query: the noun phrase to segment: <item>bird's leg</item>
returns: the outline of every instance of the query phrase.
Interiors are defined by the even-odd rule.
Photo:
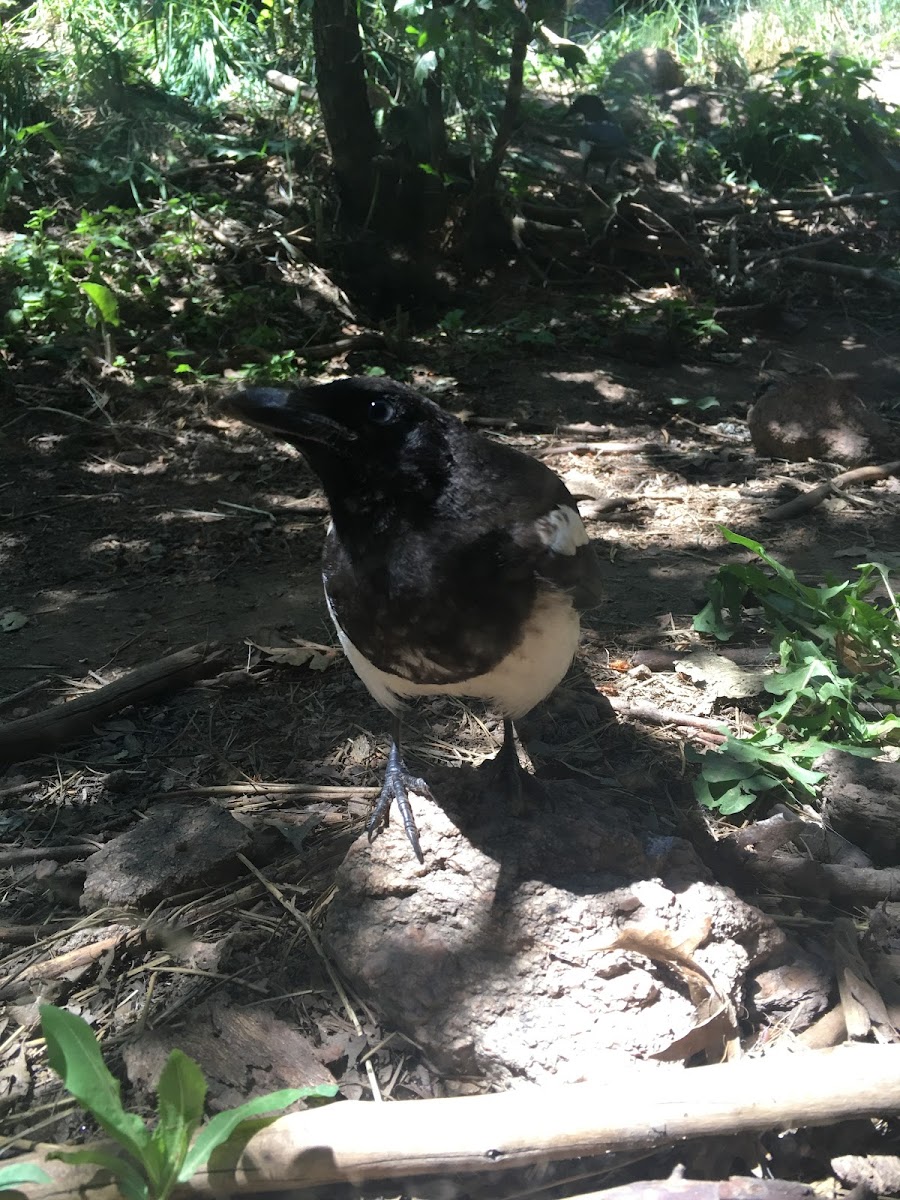
[[[492,761],[492,774],[499,788],[508,798],[513,812],[521,813],[524,807],[523,794],[523,785],[532,778],[521,766],[518,755],[513,721],[509,718],[504,718],[504,736],[502,746]]]
[[[378,831],[388,824],[391,802],[396,802],[407,837],[418,860],[421,864],[424,860],[409,799],[409,791],[433,801],[432,793],[423,779],[413,776],[404,763],[401,753],[401,718],[394,716],[392,732],[392,742],[387,764],[384,785],[367,827],[370,843]]]

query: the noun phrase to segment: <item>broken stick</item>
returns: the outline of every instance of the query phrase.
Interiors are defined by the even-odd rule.
[[[834,488],[853,483],[878,481],[900,473],[900,459],[881,465],[870,465],[854,468],[839,474],[829,481],[806,492],[762,515],[768,520],[780,520],[787,519],[803,514],[820,504],[832,493]]]
[[[900,1045],[849,1045],[831,1051],[773,1052],[762,1058],[683,1070],[624,1071],[607,1083],[531,1088],[494,1095],[387,1103],[337,1103],[282,1117],[250,1136],[239,1132],[213,1154],[209,1166],[176,1190],[180,1198],[290,1191],[333,1183],[485,1171],[619,1151],[643,1151],[676,1144],[683,1139],[828,1123],[850,1118],[900,1113]],[[29,1185],[29,1200],[58,1200],[78,1194],[84,1200],[118,1200],[122,1191],[108,1184],[94,1166],[77,1166],[48,1159],[35,1148],[24,1161],[36,1162],[52,1175],[52,1185]]]
[[[36,714],[0,726],[0,763],[14,763],[52,752],[90,732],[95,724],[131,705],[149,700],[216,673],[225,661],[225,653],[212,643],[200,643],[139,667],[112,683]]]

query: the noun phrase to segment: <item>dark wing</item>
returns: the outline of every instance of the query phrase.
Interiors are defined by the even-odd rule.
[[[490,493],[491,511],[486,514],[503,523],[511,538],[514,557],[530,566],[536,577],[571,593],[576,607],[582,611],[600,604],[603,592],[600,563],[579,515],[576,502],[562,480],[540,461],[502,444],[478,437],[473,439],[478,463],[473,475],[491,480]],[[471,512],[473,521],[481,514]],[[477,508],[470,496],[470,508]]]

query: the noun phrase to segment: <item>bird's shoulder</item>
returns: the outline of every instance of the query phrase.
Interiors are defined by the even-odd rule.
[[[572,591],[577,608],[588,608],[598,604],[602,590],[600,566],[577,508],[577,503],[561,478],[541,461],[517,449],[475,434],[459,438],[453,448],[454,474],[444,499],[449,510],[464,520],[470,545],[481,539],[511,565],[515,561],[520,568],[557,587]]]

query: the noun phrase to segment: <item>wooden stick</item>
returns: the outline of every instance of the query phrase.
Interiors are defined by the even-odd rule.
[[[878,191],[858,193],[850,193],[829,197],[823,197],[808,201],[771,201],[725,204],[727,205],[704,205],[696,206],[690,210],[692,215],[701,219],[712,219],[743,215],[759,215],[784,211],[807,212],[836,207],[847,207],[860,203],[875,203],[900,195],[895,189],[888,191]]]
[[[686,1179],[677,1176],[664,1180],[642,1181],[581,1195],[576,1200],[814,1200],[816,1193],[812,1186],[797,1182],[751,1177],[734,1177],[721,1181]]]
[[[214,644],[200,643],[133,670],[119,679],[96,690],[28,717],[0,726],[0,763],[13,763],[52,752],[91,731],[94,725],[128,706],[151,699],[217,672],[225,660],[224,652]]]
[[[854,468],[839,474],[829,481],[816,487],[762,515],[765,519],[774,520],[788,519],[802,514],[821,504],[832,492],[834,488],[852,483],[877,481],[900,473],[900,459],[881,465],[870,465]]]
[[[611,442],[575,442],[549,448],[541,452],[537,457],[542,459],[569,454],[593,453],[597,454],[616,455],[635,454],[645,452],[653,452],[659,449],[658,444],[649,442]]]
[[[31,991],[34,983],[61,979],[72,972],[82,970],[95,962],[105,954],[116,949],[129,941],[133,943],[140,942],[141,932],[123,928],[115,934],[63,953],[53,958],[36,962],[28,966],[0,986],[0,999],[6,1001],[20,997]]]
[[[725,739],[723,731],[727,731],[729,724],[726,720],[707,718],[666,708],[660,708],[648,703],[629,703],[617,697],[607,697],[610,705],[620,716],[653,724],[665,725],[670,724],[708,731]]]
[[[0,868],[45,860],[68,861],[88,856],[101,848],[101,843],[75,843],[66,845],[49,845],[42,847],[0,847]]]
[[[52,680],[48,677],[44,677],[34,682],[9,695],[0,698],[0,709],[11,706],[49,685]]]
[[[803,270],[861,282],[872,283],[891,291],[900,293],[900,280],[886,274],[873,268],[861,267],[807,257],[801,254],[782,258],[781,265],[786,267],[793,266]]]
[[[828,1123],[854,1117],[885,1116],[900,1112],[900,1045],[848,1045],[836,1049],[793,1054],[773,1052],[766,1057],[692,1069],[624,1072],[608,1083],[532,1088],[500,1094],[460,1098],[406,1101],[401,1104],[339,1103],[283,1117],[255,1133],[236,1135],[212,1155],[211,1165],[174,1193],[179,1197],[210,1197],[312,1187],[332,1183],[495,1170],[616,1151],[644,1151],[677,1143],[683,1139]],[[48,1161],[37,1149],[22,1160],[36,1162],[52,1176],[53,1184],[29,1187],[29,1200],[57,1200],[79,1194],[83,1200],[119,1200],[120,1189],[97,1181],[97,1169]]]

